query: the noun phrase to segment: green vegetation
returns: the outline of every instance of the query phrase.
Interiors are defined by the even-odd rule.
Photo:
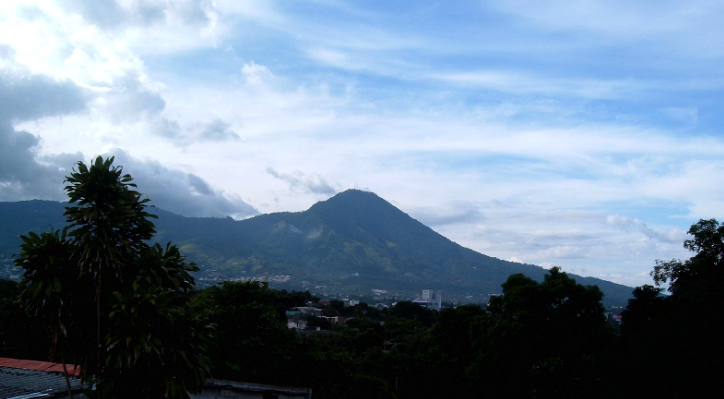
[[[715,220],[701,220],[690,228],[689,233],[693,238],[685,241],[684,246],[695,254],[688,260],[657,261],[652,274],[657,287],[649,286],[638,287],[623,314],[623,335],[625,339],[628,362],[627,375],[634,380],[646,379],[663,382],[639,389],[638,394],[671,398],[706,397],[724,397],[724,385],[720,373],[724,350],[720,342],[720,329],[724,320],[724,300],[721,293],[721,285],[724,280],[724,227]],[[669,296],[660,295],[660,291],[667,283]]]
[[[258,279],[268,281],[271,287],[282,289],[309,290],[318,295],[369,295],[372,289],[386,291],[388,296],[413,298],[421,287],[428,286],[444,292],[446,301],[486,303],[491,294],[501,294],[500,286],[511,274],[520,273],[541,282],[547,271],[541,267],[508,262],[472,251],[445,238],[372,193],[350,189],[313,206],[305,212],[262,215],[238,222],[228,218],[187,218],[156,209],[147,210],[158,216],[154,241],[163,244],[170,241],[178,245],[183,255],[198,265],[200,270],[194,274],[200,288],[225,280]],[[0,257],[3,253],[9,259],[19,245],[17,235],[49,226],[63,229],[62,219],[51,215],[62,214],[62,206],[56,203],[33,201],[25,203],[0,203],[0,224],[6,224],[16,230],[0,233]],[[597,279],[572,276],[580,284],[598,286],[606,294],[603,300],[606,305],[624,306],[631,295],[631,288]],[[0,277],[8,276],[12,271],[3,272],[0,258]]]
[[[602,291],[597,286],[585,285],[554,267],[537,280],[517,272],[503,281],[501,295],[492,297],[486,308],[470,305],[433,311],[404,300],[390,307],[361,303],[347,307],[340,299],[322,303],[308,292],[276,290],[259,281],[225,282],[197,291],[190,273],[194,271],[174,245],[148,244],[154,230],[144,203],[127,176],[109,160],[98,159],[89,168],[81,164],[69,180],[68,192],[72,202],[66,211],[70,228],[25,236],[15,263],[25,271],[21,283],[0,280],[0,356],[36,359],[48,358],[80,365],[83,378],[97,387],[86,395],[105,398],[186,397],[201,386],[206,377],[313,388],[314,398],[401,398],[424,397],[488,398],[723,397],[724,389],[718,367],[724,355],[718,341],[724,303],[718,286],[724,277],[724,227],[715,220],[701,220],[688,231],[694,237],[683,244],[695,254],[688,260],[657,261],[652,274],[657,285],[637,287],[624,312],[621,329],[605,314]],[[315,303],[323,316],[347,320],[339,325],[324,317],[309,316],[306,325],[320,327],[322,332],[296,332],[286,327],[286,310]],[[367,220],[327,223],[347,238],[371,233]],[[276,229],[285,230],[289,226],[279,214]],[[404,247],[403,237],[390,233],[389,239]],[[666,284],[670,295],[660,294]],[[220,224],[237,222],[213,219]]]
[[[65,363],[69,361],[80,367],[82,379],[96,387],[85,395],[92,397],[184,398],[201,386],[209,373],[210,362],[205,352],[211,336],[211,325],[192,308],[190,300],[194,281],[190,274],[198,268],[186,263],[177,248],[169,244],[164,249],[159,245],[149,246],[146,242],[153,236],[154,226],[145,210],[147,199],[141,199],[129,175],[122,175],[122,168],[112,165],[113,157],[105,160],[99,157],[89,167],[79,161],[76,170],[67,178],[70,203],[65,212],[70,228],[25,236],[15,263],[25,271],[19,285],[18,303],[27,316],[39,321],[45,326],[50,341],[49,358]]]

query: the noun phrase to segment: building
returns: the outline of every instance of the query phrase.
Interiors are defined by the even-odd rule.
[[[27,399],[38,398],[67,399],[68,395],[62,369],[62,365],[48,362],[0,358],[0,399]],[[291,387],[208,379],[202,391],[190,396],[195,399],[306,399],[312,399],[312,389]],[[76,377],[79,370],[73,370],[73,365],[67,365],[68,371],[71,375],[70,380],[71,390],[75,398],[85,398],[81,393],[81,383]]]
[[[0,398],[12,398],[16,399],[25,398],[50,398],[63,399],[68,398],[68,394],[61,364],[48,362],[0,358]],[[73,374],[69,380],[74,397],[78,398],[81,390],[80,382]],[[70,374],[74,372],[72,365],[66,365]]]
[[[422,295],[412,301],[429,309],[439,311],[441,308],[441,299],[442,295],[441,291],[434,292],[432,289],[422,289]]]
[[[322,317],[322,310],[317,308],[311,307],[295,307],[294,310],[286,311],[287,323],[287,327],[291,329],[304,330],[308,329],[307,324],[307,319],[310,317]],[[318,331],[321,329],[318,327],[314,327],[313,330]]]

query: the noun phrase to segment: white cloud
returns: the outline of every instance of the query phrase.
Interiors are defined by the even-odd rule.
[[[266,172],[273,177],[282,181],[288,184],[292,190],[300,190],[314,194],[321,194],[329,196],[334,195],[337,191],[334,187],[327,182],[324,178],[316,174],[309,176],[307,176],[300,171],[296,171],[293,173],[281,173],[272,168],[267,168]]]
[[[202,27],[213,25],[218,17],[216,6],[212,0],[177,0],[173,1],[157,0],[67,0],[64,3],[65,9],[71,13],[81,16],[87,23],[99,26],[105,29],[123,29],[129,26],[149,26],[157,24],[171,24],[188,25]]]
[[[485,218],[484,211],[485,206],[480,204],[462,201],[456,201],[429,207],[410,207],[405,211],[411,213],[416,218],[424,224],[435,227],[465,223],[465,224],[482,222]]]
[[[9,126],[0,123],[0,200],[5,201],[37,199],[35,198],[57,200],[61,198],[63,193],[61,182],[63,177],[59,170],[51,166],[44,165],[36,160],[35,148],[39,143],[39,139],[30,133],[22,131],[16,131]]]
[[[139,191],[152,200],[151,204],[168,211],[187,216],[204,217],[217,217],[232,216],[239,219],[248,217],[258,213],[254,207],[248,204],[236,195],[214,188],[205,180],[197,175],[166,167],[154,160],[142,160],[132,157],[122,150],[116,149],[110,153],[115,159],[115,164],[123,166],[124,172],[132,175]]]
[[[273,74],[269,71],[267,67],[257,64],[252,61],[252,62],[245,64],[242,68],[242,72],[245,78],[247,84],[253,85],[257,85],[262,83],[266,79],[272,78]]]
[[[240,138],[239,135],[232,131],[230,124],[219,119],[215,119],[215,120],[207,124],[202,128],[200,139],[221,142],[219,141],[237,140]]]
[[[682,233],[697,217],[717,217],[724,208],[724,143],[720,134],[718,90],[724,86],[720,73],[721,6],[702,2],[661,6],[598,2],[535,4],[523,1],[469,5],[436,4],[392,10],[370,3],[242,1],[118,1],[88,2],[0,2],[0,102],[0,131],[7,159],[16,157],[29,167],[18,171],[2,164],[0,190],[4,198],[57,197],[58,187],[52,184],[74,159],[115,152],[160,207],[186,214],[247,216],[256,211],[298,211],[344,188],[367,187],[455,241],[499,258],[565,267],[624,282],[643,281],[655,258],[680,257]]]
[[[637,231],[643,234],[650,239],[660,240],[669,243],[682,243],[686,237],[683,231],[670,230],[663,232],[659,232],[652,229],[639,219],[632,219],[618,215],[609,215],[606,219],[607,224],[625,231]]]
[[[585,1],[572,4],[566,1],[554,1],[543,3],[528,0],[496,1],[495,7],[514,15],[522,17],[546,29],[557,31],[579,32],[598,34],[625,41],[647,40],[667,40],[679,43],[698,37],[701,44],[713,45],[702,38],[709,38],[721,33],[723,27],[717,22],[724,13],[724,9],[719,2],[704,0],[684,2],[667,1],[663,2]],[[695,50],[702,51],[701,46],[696,46]],[[678,50],[687,50],[682,47]]]
[[[536,254],[535,258],[542,258],[558,260],[561,259],[581,259],[585,258],[589,256],[589,252],[584,249],[577,246],[556,246],[547,249],[537,254]]]
[[[53,117],[85,110],[88,97],[86,92],[81,88],[68,81],[59,81],[40,75],[35,75],[30,73],[6,58],[3,67],[0,67],[0,129],[0,201],[40,198],[57,200],[63,196],[62,185],[63,176],[62,169],[38,159],[37,150],[41,143],[41,138],[26,131],[20,130],[15,127],[18,122],[41,118]]]

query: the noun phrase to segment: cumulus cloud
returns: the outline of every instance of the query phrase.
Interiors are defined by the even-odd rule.
[[[43,161],[38,159],[37,149],[40,143],[40,137],[24,131],[15,129],[14,123],[38,118],[62,115],[83,110],[88,97],[84,90],[68,81],[56,81],[48,77],[16,72],[23,69],[11,66],[12,71],[0,68],[0,136],[0,200],[8,200],[47,199],[58,200],[63,198],[63,186],[64,172],[70,165],[60,166],[62,155],[55,159]]]
[[[140,71],[129,70],[122,75],[113,79],[112,83],[104,87],[92,104],[93,108],[101,113],[113,123],[134,122],[145,119],[152,119],[161,113],[166,105],[163,99],[154,89],[144,82],[145,78]]]
[[[162,209],[185,216],[196,217],[220,217],[231,216],[235,218],[245,218],[258,213],[256,209],[238,197],[213,188],[209,183],[199,176],[176,169],[168,168],[156,161],[150,160],[138,160],[119,148],[110,152],[115,158],[115,164],[124,166],[124,173],[131,174],[140,192],[152,200],[152,203]]]
[[[57,81],[46,76],[29,74],[27,70],[9,71],[5,69],[0,69],[0,117],[0,121],[15,122],[66,114],[83,110],[89,97],[89,93],[72,82],[67,80]]]
[[[230,124],[220,119],[215,119],[215,120],[207,124],[202,128],[200,136],[202,139],[212,141],[219,141],[236,140],[240,138],[239,135],[232,131]]]
[[[606,223],[611,226],[628,232],[635,231],[641,233],[650,239],[658,240],[669,243],[681,243],[684,239],[683,235],[674,230],[671,230],[664,233],[656,231],[648,226],[642,221],[636,218],[633,219],[618,215],[609,215],[606,219]]]
[[[267,168],[266,172],[273,177],[287,183],[292,190],[300,190],[304,192],[316,194],[333,195],[338,191],[322,177],[316,174],[306,175],[300,171],[296,171],[292,174],[286,173],[281,173],[272,168]]]
[[[216,8],[214,2],[210,0],[176,0],[172,1],[154,0],[125,1],[107,0],[67,0],[64,5],[69,9],[79,14],[89,22],[108,28],[130,25],[139,25],[146,26],[156,23],[168,22],[177,20],[185,24],[204,26],[213,22],[216,18]]]
[[[215,195],[214,191],[209,184],[209,183],[204,180],[198,176],[191,173],[187,173],[186,177],[189,184],[193,192],[196,194],[204,196],[213,196]]]
[[[179,9],[192,7],[184,2],[148,1],[121,2],[102,0],[65,2],[61,5],[50,3],[43,3],[35,5],[6,5],[8,18],[0,19],[0,34],[3,44],[0,50],[0,67],[13,70],[17,74],[34,76],[36,80],[51,80],[66,82],[65,86],[58,86],[56,92],[48,91],[43,94],[45,103],[53,100],[60,104],[73,104],[74,97],[67,93],[68,89],[76,86],[85,88],[84,95],[93,97],[88,106],[90,112],[107,119],[111,124],[130,123],[157,117],[167,106],[160,93],[163,85],[149,78],[147,74],[147,67],[126,37],[140,24],[132,16],[153,22],[157,18],[168,19],[170,15],[193,14]],[[129,19],[128,29],[117,31],[107,27]],[[203,2],[198,2],[192,2],[198,6]],[[184,19],[194,19],[190,15]]]
[[[12,126],[7,123],[0,123],[0,200],[5,201],[25,200],[38,198],[58,200],[63,197],[62,183],[63,179],[62,173],[55,167],[43,165],[37,161],[35,148],[39,142],[39,138],[27,132],[14,130]]]
[[[180,139],[182,135],[180,124],[176,121],[168,118],[162,117],[157,117],[153,122],[151,127],[151,131],[157,135],[171,139]]]
[[[0,153],[26,169],[0,162],[0,195],[10,200],[55,195],[73,162],[120,147],[127,151],[126,168],[158,206],[186,215],[220,215],[251,212],[233,192],[245,192],[262,211],[302,210],[342,186],[371,187],[404,210],[459,243],[499,258],[596,270],[617,268],[615,278],[651,269],[651,259],[680,256],[684,218],[715,217],[722,210],[723,143],[718,133],[722,124],[716,94],[723,84],[715,65],[722,59],[720,5],[695,1],[684,6],[659,7],[595,1],[572,8],[561,0],[544,7],[528,0],[453,6],[445,16],[432,8],[418,12],[419,25],[402,24],[385,4],[340,5],[336,2],[285,2],[218,0],[98,0],[36,1],[0,1],[0,70],[13,77],[0,82]],[[613,48],[624,57],[609,57]],[[481,17],[497,23],[479,24]],[[632,218],[616,219],[621,211]]]
[[[244,77],[247,84],[252,85],[257,85],[261,84],[264,80],[273,77],[273,75],[268,68],[262,65],[257,64],[252,61],[246,64],[242,68],[242,73]]]
[[[187,123],[183,125],[178,121],[160,114],[150,119],[149,125],[149,131],[154,134],[168,139],[176,145],[182,147],[186,147],[194,143],[203,142],[209,142],[216,143],[240,140],[240,136],[232,128],[230,123],[218,118],[206,123]]]

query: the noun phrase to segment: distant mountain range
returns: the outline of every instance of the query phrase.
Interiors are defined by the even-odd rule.
[[[188,259],[201,267],[196,284],[203,286],[227,279],[263,279],[276,288],[305,289],[317,294],[411,297],[425,288],[443,291],[443,299],[479,302],[487,302],[489,295],[501,293],[500,285],[513,273],[522,273],[541,281],[547,270],[537,266],[510,262],[484,255],[461,246],[437,233],[373,193],[356,190],[348,190],[316,204],[304,212],[267,214],[239,221],[228,218],[188,218],[154,208],[159,218],[154,222],[158,232],[154,240],[162,243],[171,242],[179,246]],[[11,257],[18,249],[20,242],[19,235],[32,231],[38,232],[65,226],[63,202],[33,201],[0,203],[0,278],[19,278],[19,272],[13,269]],[[633,292],[631,288],[599,279],[573,276],[580,284],[598,285],[605,294],[604,303],[611,305],[624,305]]]

